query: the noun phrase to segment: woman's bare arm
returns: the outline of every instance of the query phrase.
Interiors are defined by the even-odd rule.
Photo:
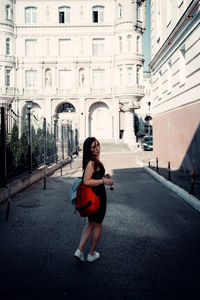
[[[84,185],[93,186],[97,186],[103,184],[109,185],[109,186],[113,184],[113,181],[110,179],[105,178],[99,179],[92,179],[92,175],[94,171],[94,163],[93,161],[89,161],[86,167],[85,173],[83,179],[83,181]]]

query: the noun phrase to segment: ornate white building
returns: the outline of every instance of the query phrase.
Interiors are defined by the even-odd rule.
[[[108,141],[118,141],[120,129],[123,140],[133,146],[135,142],[133,110],[139,107],[140,100],[143,96],[142,76],[143,72],[142,43],[142,36],[145,26],[145,0],[69,0],[65,1],[47,0],[40,1],[32,0],[0,0],[1,9],[0,16],[0,43],[5,46],[0,48],[0,102],[12,102],[13,108],[18,109],[19,114],[23,116],[25,109],[25,101],[29,96],[33,101],[33,113],[45,116],[48,122],[52,122],[53,115],[58,114],[60,123],[66,124],[67,120],[71,120],[74,127],[78,127],[80,140],[84,140],[88,136],[95,136],[101,140]],[[119,112],[123,107],[123,120],[120,124]]]
[[[150,64],[152,72],[152,77],[153,93],[152,97],[154,142],[154,148],[155,156],[167,164],[170,161],[173,166],[188,171],[195,170],[198,174],[200,170],[200,87],[200,0],[168,0],[164,1],[158,0],[151,0],[151,11],[152,29],[151,33],[152,45],[152,60]]]

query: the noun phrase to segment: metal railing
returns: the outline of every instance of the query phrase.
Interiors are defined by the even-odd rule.
[[[59,126],[56,119],[53,124],[48,124],[45,118],[37,118],[31,114],[31,109],[27,109],[26,114],[22,117],[18,116],[8,105],[0,106],[0,187],[6,186],[7,183],[11,180],[26,173],[30,173],[35,169],[42,165],[47,165],[56,163],[60,160],[64,159],[74,153],[78,153],[79,149],[78,136],[78,129],[73,130],[71,123],[67,121],[66,123]]]

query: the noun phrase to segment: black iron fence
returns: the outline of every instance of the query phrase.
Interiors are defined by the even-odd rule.
[[[53,124],[48,124],[45,118],[38,118],[30,113],[32,112],[28,109],[24,117],[21,117],[14,112],[9,106],[5,105],[0,107],[0,116],[1,114],[0,123],[0,187],[4,186],[11,180],[26,173],[30,173],[35,169],[44,164],[47,165],[55,163],[74,153],[78,153],[79,148],[78,141],[78,129],[73,130],[72,125],[68,122],[59,126],[56,120]]]

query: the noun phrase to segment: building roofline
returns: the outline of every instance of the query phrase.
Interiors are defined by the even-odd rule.
[[[153,59],[150,63],[149,65],[150,69],[154,69],[153,68],[161,55],[165,50],[167,48],[171,45],[174,38],[185,23],[185,22],[189,20],[193,17],[192,14],[194,10],[200,1],[200,0],[192,1],[179,21],[174,28],[161,47],[155,55]]]

